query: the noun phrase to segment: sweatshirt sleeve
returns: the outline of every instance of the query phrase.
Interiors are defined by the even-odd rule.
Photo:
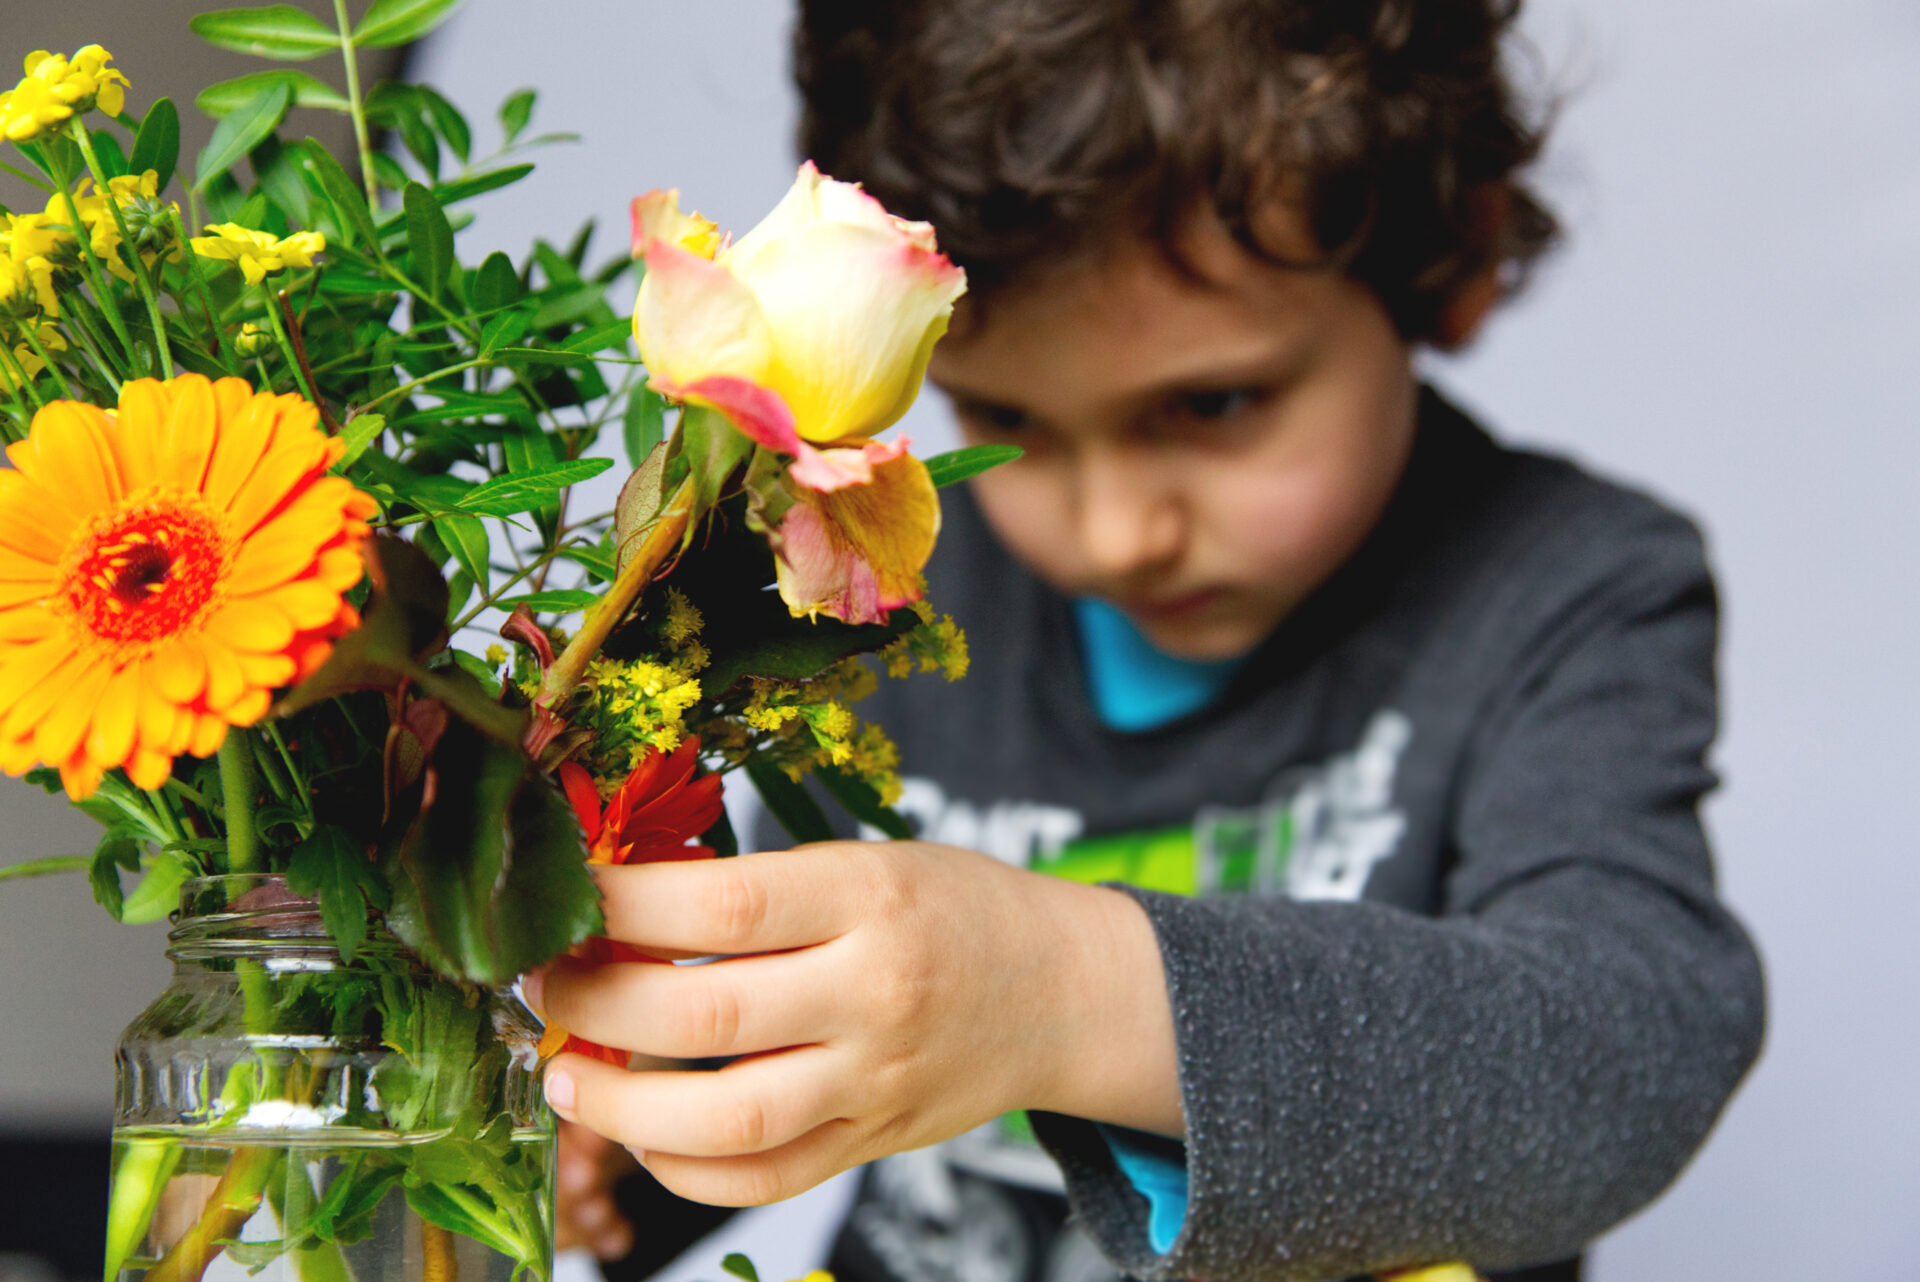
[[[1714,732],[1715,597],[1691,532],[1686,556],[1632,566],[1576,595],[1531,635],[1516,672],[1482,708],[1455,795],[1450,834],[1454,857],[1441,917],[1425,917],[1378,904],[1237,897],[1190,899],[1130,889],[1157,931],[1175,1021],[1189,1183],[1184,1225],[1168,1251],[1152,1250],[1148,1207],[1092,1124],[1036,1113],[1035,1131],[1063,1168],[1076,1213],[1114,1264],[1139,1279],[1301,1282],[1458,1258],[1486,1272],[1566,1257],[1653,1198],[1678,1175],[1759,1051],[1763,1023],[1762,973],[1750,941],[1716,897],[1697,803],[1714,781],[1703,761]]]

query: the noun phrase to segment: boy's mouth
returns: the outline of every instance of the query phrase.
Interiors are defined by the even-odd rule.
[[[1139,620],[1154,622],[1163,622],[1187,618],[1203,613],[1224,598],[1225,590],[1218,588],[1208,588],[1169,597],[1139,597],[1123,598],[1116,603],[1123,612]]]

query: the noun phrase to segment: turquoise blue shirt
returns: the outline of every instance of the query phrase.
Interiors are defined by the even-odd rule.
[[[1168,655],[1154,648],[1121,611],[1100,600],[1084,599],[1074,602],[1090,696],[1101,721],[1110,728],[1131,732],[1148,730],[1196,712],[1223,692],[1242,660],[1194,661]],[[1119,1169],[1148,1202],[1148,1244],[1162,1255],[1171,1249],[1183,1225],[1188,1193],[1188,1174],[1185,1161],[1139,1143],[1121,1129],[1101,1126]]]
[[[1168,655],[1154,648],[1121,611],[1101,600],[1083,599],[1073,602],[1092,701],[1104,724],[1119,731],[1143,731],[1174,721],[1205,706],[1224,690],[1243,660],[1195,661]]]

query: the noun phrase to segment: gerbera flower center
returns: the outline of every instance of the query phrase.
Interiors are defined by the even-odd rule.
[[[150,643],[189,630],[203,621],[215,603],[229,567],[231,552],[220,518],[201,501],[182,495],[154,495],[122,506],[96,520],[83,535],[70,560],[62,594],[81,622],[100,639],[116,643]]]

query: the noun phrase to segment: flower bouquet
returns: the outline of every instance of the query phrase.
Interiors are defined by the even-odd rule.
[[[356,27],[278,6],[203,14],[193,28],[214,44],[283,62],[343,56],[347,93],[280,66],[208,88],[197,103],[220,119],[208,147],[184,173],[174,104],[128,113],[128,81],[101,47],[26,57],[26,77],[0,98],[5,169],[45,195],[43,206],[0,212],[0,423],[12,468],[0,471],[0,768],[67,796],[105,828],[93,855],[15,863],[0,876],[84,869],[101,904],[124,921],[175,916],[175,982],[123,1038],[105,1276],[175,1281],[273,1268],[315,1282],[415,1273],[434,1282],[550,1271],[552,1126],[533,1075],[567,1033],[535,1024],[506,986],[563,950],[606,950],[590,864],[733,855],[721,776],[742,769],[797,842],[828,836],[822,796],[880,831],[901,836],[893,747],[849,709],[883,673],[964,672],[965,639],[920,598],[939,519],[936,490],[1017,452],[966,450],[924,462],[875,436],[905,412],[964,281],[921,226],[805,166],[778,208],[737,242],[660,190],[634,201],[632,245],[596,266],[588,237],[463,262],[454,237],[472,197],[526,178],[530,91],[500,108],[501,149],[482,155],[463,115],[426,85],[359,85],[355,50],[411,41],[444,18],[457,0],[376,0]],[[298,130],[312,111],[349,114],[359,152],[347,166]],[[609,509],[584,512],[572,488],[612,468],[616,442],[632,470]],[[399,158],[370,147],[376,126],[404,144]]]

